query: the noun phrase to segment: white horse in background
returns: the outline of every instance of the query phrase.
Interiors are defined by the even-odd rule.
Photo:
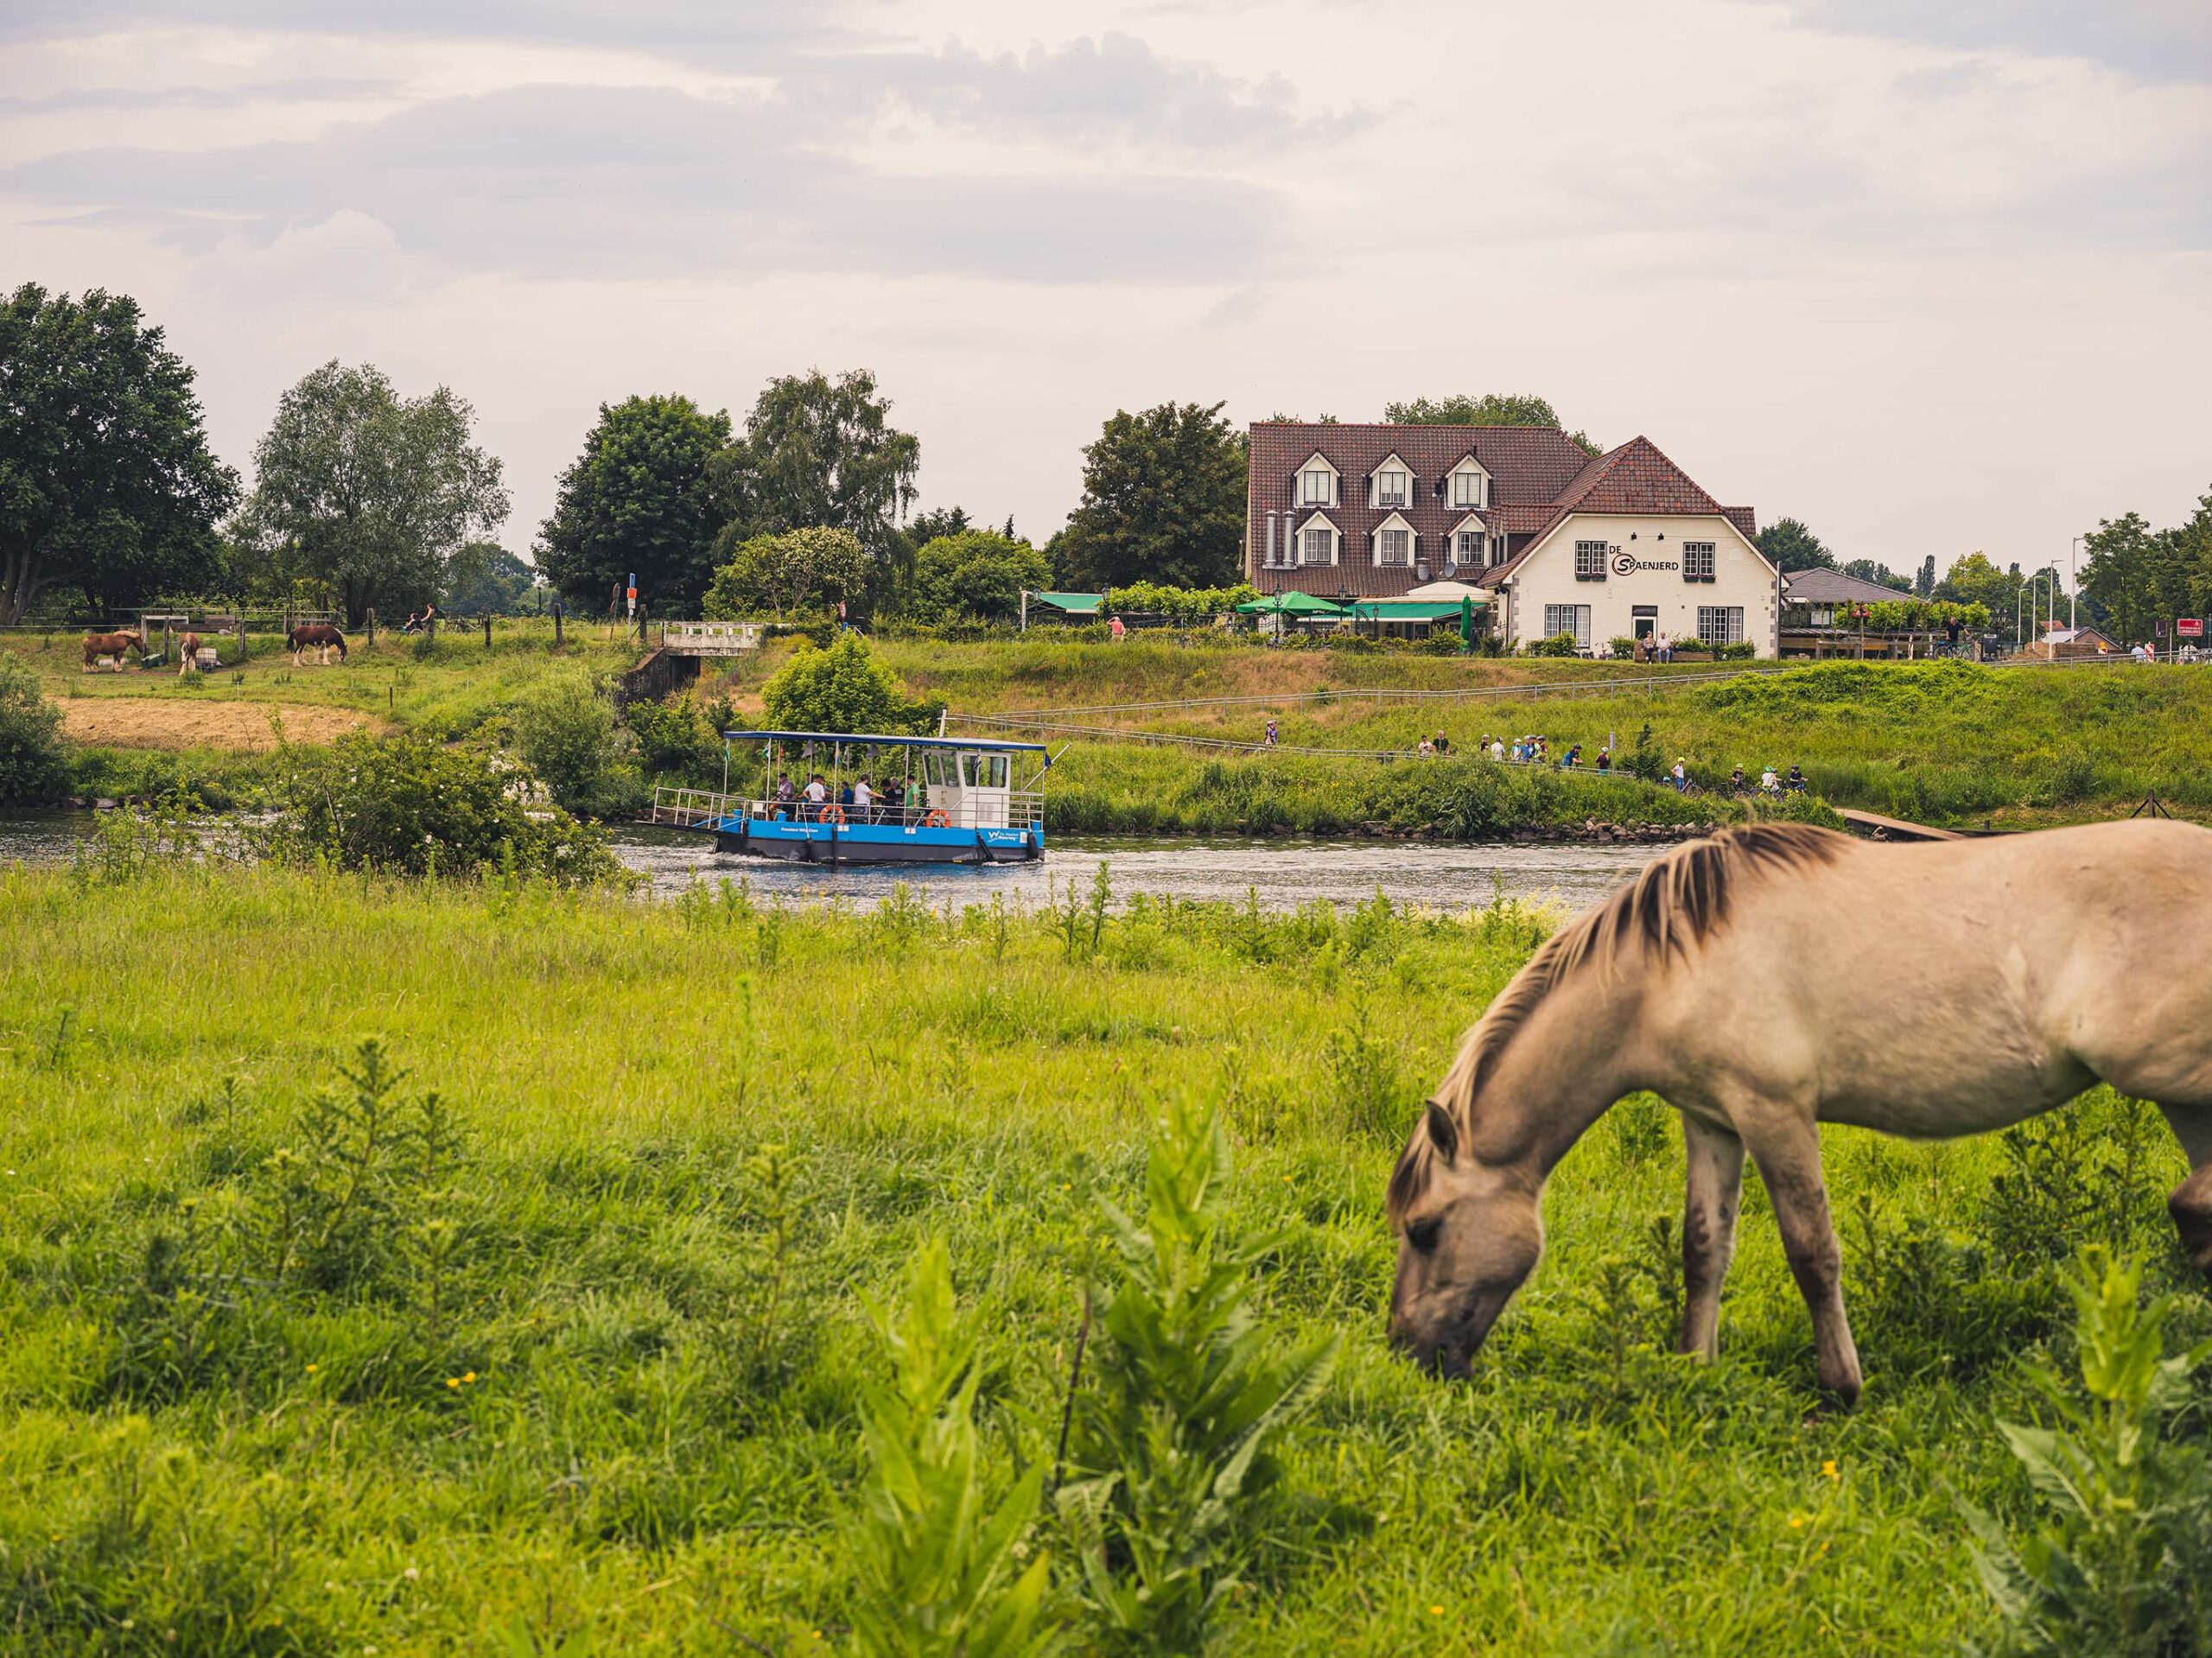
[[[2148,819],[1984,839],[1878,845],[1803,825],[1756,824],[1678,848],[1539,950],[1478,1023],[1414,1131],[1390,1183],[1389,1210],[1402,1237],[1391,1313],[1393,1340],[1440,1371],[1461,1374],[1542,1252],[1540,1200],[1548,1173],[1591,1125],[1627,1093],[1655,1090],[1681,1113],[1688,1157],[1682,1351],[1716,1351],[1719,1289],[1731,1258],[1746,1150],[1771,1197],[1789,1266],[1812,1313],[1820,1386],[1848,1403],[1859,1394],[1861,1370],[1840,1293],[1840,1259],[1820,1161],[1819,1124],[1829,1121],[1924,1139],[1998,1130],[2063,1104],[2098,1081],[2159,1106],[2193,1170],[2168,1205],[2194,1263],[2212,1276],[2212,973],[2177,956],[2171,943],[2212,935],[2212,829]]]

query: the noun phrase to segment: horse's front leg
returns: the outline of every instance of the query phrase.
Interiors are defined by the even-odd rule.
[[[1816,1371],[1821,1388],[1848,1406],[1855,1402],[1862,1388],[1861,1369],[1842,1299],[1840,1249],[1833,1224],[1821,1162],[1817,1126],[1809,1109],[1764,1103],[1752,1109],[1732,1114],[1771,1197],[1789,1264],[1810,1311],[1816,1347]]]
[[[1682,1238],[1684,1307],[1679,1351],[1711,1359],[1718,1354],[1717,1331],[1721,1287],[1732,1258],[1739,1205],[1745,1150],[1743,1140],[1726,1128],[1710,1126],[1686,1114],[1682,1118],[1688,1159]]]

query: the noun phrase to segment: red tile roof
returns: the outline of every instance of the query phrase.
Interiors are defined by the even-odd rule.
[[[1246,565],[1254,580],[1268,591],[1308,583],[1366,594],[1396,594],[1446,572],[1440,556],[1448,536],[1469,510],[1451,505],[1444,480],[1471,452],[1491,476],[1491,505],[1481,515],[1490,530],[1519,543],[1510,561],[1484,571],[1478,581],[1492,587],[1567,513],[1724,515],[1749,537],[1757,522],[1750,508],[1722,508],[1648,440],[1641,435],[1597,458],[1589,457],[1558,429],[1402,424],[1319,424],[1261,422],[1251,426]],[[1269,513],[1290,510],[1296,527],[1321,510],[1294,506],[1296,473],[1317,451],[1336,467],[1342,479],[1341,505],[1325,510],[1344,538],[1339,565],[1329,569],[1266,569]],[[1375,567],[1369,556],[1367,535],[1395,509],[1417,531],[1426,579],[1413,567]],[[1411,503],[1402,509],[1367,508],[1367,477],[1395,452],[1414,473]]]

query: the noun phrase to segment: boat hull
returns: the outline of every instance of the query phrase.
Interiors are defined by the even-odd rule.
[[[1030,861],[1043,857],[1042,831],[1014,829],[817,823],[740,818],[711,826],[718,851],[796,862],[853,864],[988,864]]]

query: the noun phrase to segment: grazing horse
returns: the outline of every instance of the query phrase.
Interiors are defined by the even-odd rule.
[[[340,664],[346,660],[348,645],[340,628],[326,623],[306,623],[295,626],[286,634],[286,647],[291,652],[296,668],[302,665],[304,651],[310,647],[319,649],[319,665],[328,665],[328,652],[334,647],[338,651]]]
[[[196,655],[205,644],[213,644],[212,638],[206,640],[198,632],[188,631],[181,635],[179,654],[180,661],[179,674],[181,677],[195,670],[197,667]]]
[[[125,650],[143,653],[143,644],[135,632],[120,632],[103,634],[87,634],[83,640],[83,670],[89,672],[95,669],[99,657],[110,656],[115,659],[116,671],[122,671]]]
[[[1390,1180],[1388,1207],[1401,1239],[1390,1315],[1393,1341],[1443,1374],[1462,1374],[1543,1249],[1540,1202],[1547,1176],[1580,1137],[1624,1094],[1654,1089],[1681,1112],[1688,1159],[1681,1351],[1712,1356],[1747,1149],[1771,1198],[1789,1267],[1811,1312],[1821,1388],[1848,1404],[1859,1394],[1861,1372],[1840,1290],[1840,1261],[1819,1155],[1823,1121],[1925,1139],[1997,1130],[2063,1105],[2098,1081],[2158,1105],[2192,1167],[2168,1206],[2194,1264],[2212,1276],[2212,976],[2169,947],[2212,929],[2212,830],[2150,818],[1982,839],[1884,846],[1792,823],[1743,827],[1670,851],[1605,904],[1549,939],[1487,1009],[1418,1123]],[[1853,920],[1911,918],[1910,928]]]

